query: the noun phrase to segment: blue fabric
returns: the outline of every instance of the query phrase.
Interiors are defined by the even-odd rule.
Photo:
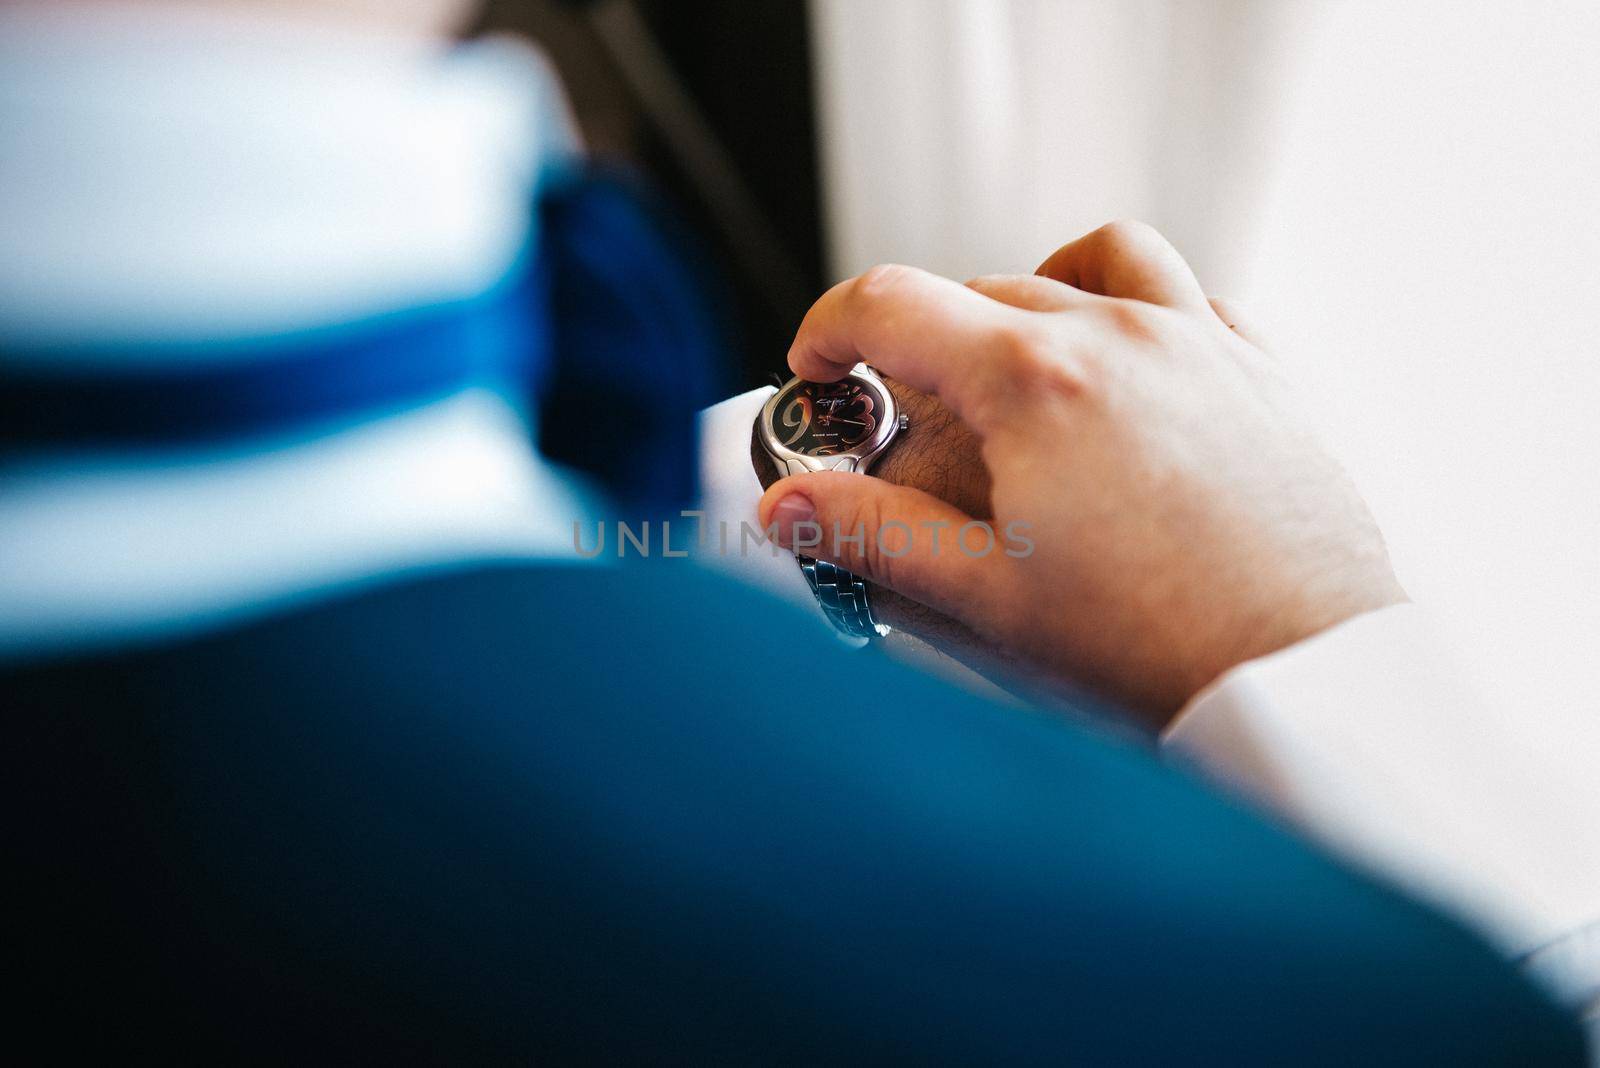
[[[157,445],[223,442],[323,425],[342,425],[435,400],[475,384],[519,389],[546,361],[547,329],[535,319],[537,293],[524,283],[478,299],[341,326],[303,336],[213,344],[211,357],[164,352],[88,369],[80,356],[56,369],[39,357],[0,363],[0,449]]]
[[[212,443],[342,426],[427,402],[475,384],[504,389],[536,413],[548,455],[587,474],[632,515],[674,511],[696,498],[696,412],[715,399],[727,359],[704,272],[689,238],[636,182],[617,172],[579,169],[552,179],[541,194],[538,252],[492,293],[461,303],[404,312],[291,337],[218,340],[188,352],[155,351],[96,361],[80,353],[54,363],[43,354],[0,354],[0,452],[45,448]]]
[[[627,515],[670,514],[696,500],[698,451],[695,412],[716,401],[727,380],[725,339],[707,294],[714,291],[691,237],[673,226],[670,214],[624,172],[601,168],[555,181],[541,199],[542,269],[547,275],[556,362],[541,391],[539,451],[551,459],[585,472],[607,487]]]
[[[494,566],[411,580],[182,644],[0,672],[7,740],[0,750],[0,800],[8,814],[10,1044],[68,1061],[112,1051],[154,1061],[640,1063],[1046,1063],[1157,1065],[1580,1065],[1579,1031],[1508,965],[1453,924],[1334,865],[1307,847],[1134,750],[1042,713],[990,705],[866,654],[853,657],[813,626],[680,561],[627,568]]]

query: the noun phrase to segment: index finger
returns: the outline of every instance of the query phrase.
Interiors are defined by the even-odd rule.
[[[978,434],[983,433],[981,414],[1000,393],[1009,391],[1022,376],[1016,372],[1029,338],[1044,330],[1035,313],[998,302],[956,282],[915,268],[889,265],[876,267],[857,277],[835,285],[814,304],[801,324],[787,358],[793,373],[811,381],[833,381],[844,376],[856,364],[864,361],[917,389],[936,395]]]

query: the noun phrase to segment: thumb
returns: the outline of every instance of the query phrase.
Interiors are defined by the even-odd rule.
[[[818,472],[787,477],[771,485],[757,505],[763,530],[776,526],[779,543],[797,552],[832,562],[880,585],[965,622],[989,618],[985,605],[1002,588],[1001,573],[1012,561],[1005,553],[1009,542],[1002,532],[928,493],[858,473]]]

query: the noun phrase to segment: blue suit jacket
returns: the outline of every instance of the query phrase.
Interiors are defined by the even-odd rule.
[[[140,651],[12,668],[0,676],[8,740],[0,764],[14,834],[7,967],[23,991],[9,1026],[11,1044],[62,1055],[112,1048],[141,1059],[297,1059],[1022,1062],[1164,1064],[1577,1064],[1582,1057],[1576,1027],[1474,938],[1430,912],[1365,881],[1133,749],[1043,714],[988,705],[871,656],[853,655],[773,607],[677,561],[625,569],[496,565],[410,577],[221,633]]]

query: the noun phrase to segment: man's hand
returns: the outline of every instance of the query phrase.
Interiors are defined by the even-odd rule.
[[[1203,686],[1231,667],[1301,640],[1356,614],[1404,600],[1378,530],[1352,484],[1296,416],[1278,366],[1212,307],[1176,250],[1146,225],[1118,222],[1062,247],[1032,276],[992,277],[961,285],[908,267],[881,267],[834,287],[811,308],[788,355],[791,369],[810,380],[836,380],[861,360],[944,403],[977,439],[991,482],[993,549],[975,532],[962,553],[951,536],[975,517],[970,497],[958,506],[927,491],[856,474],[824,472],[786,478],[769,487],[759,506],[762,526],[776,521],[787,544],[797,521],[813,517],[827,532],[815,552],[937,610],[1054,678],[1099,689],[1161,726]],[[1002,533],[1020,523],[1034,551],[1008,556]],[[845,535],[864,525],[864,544],[834,541],[835,524]]]

